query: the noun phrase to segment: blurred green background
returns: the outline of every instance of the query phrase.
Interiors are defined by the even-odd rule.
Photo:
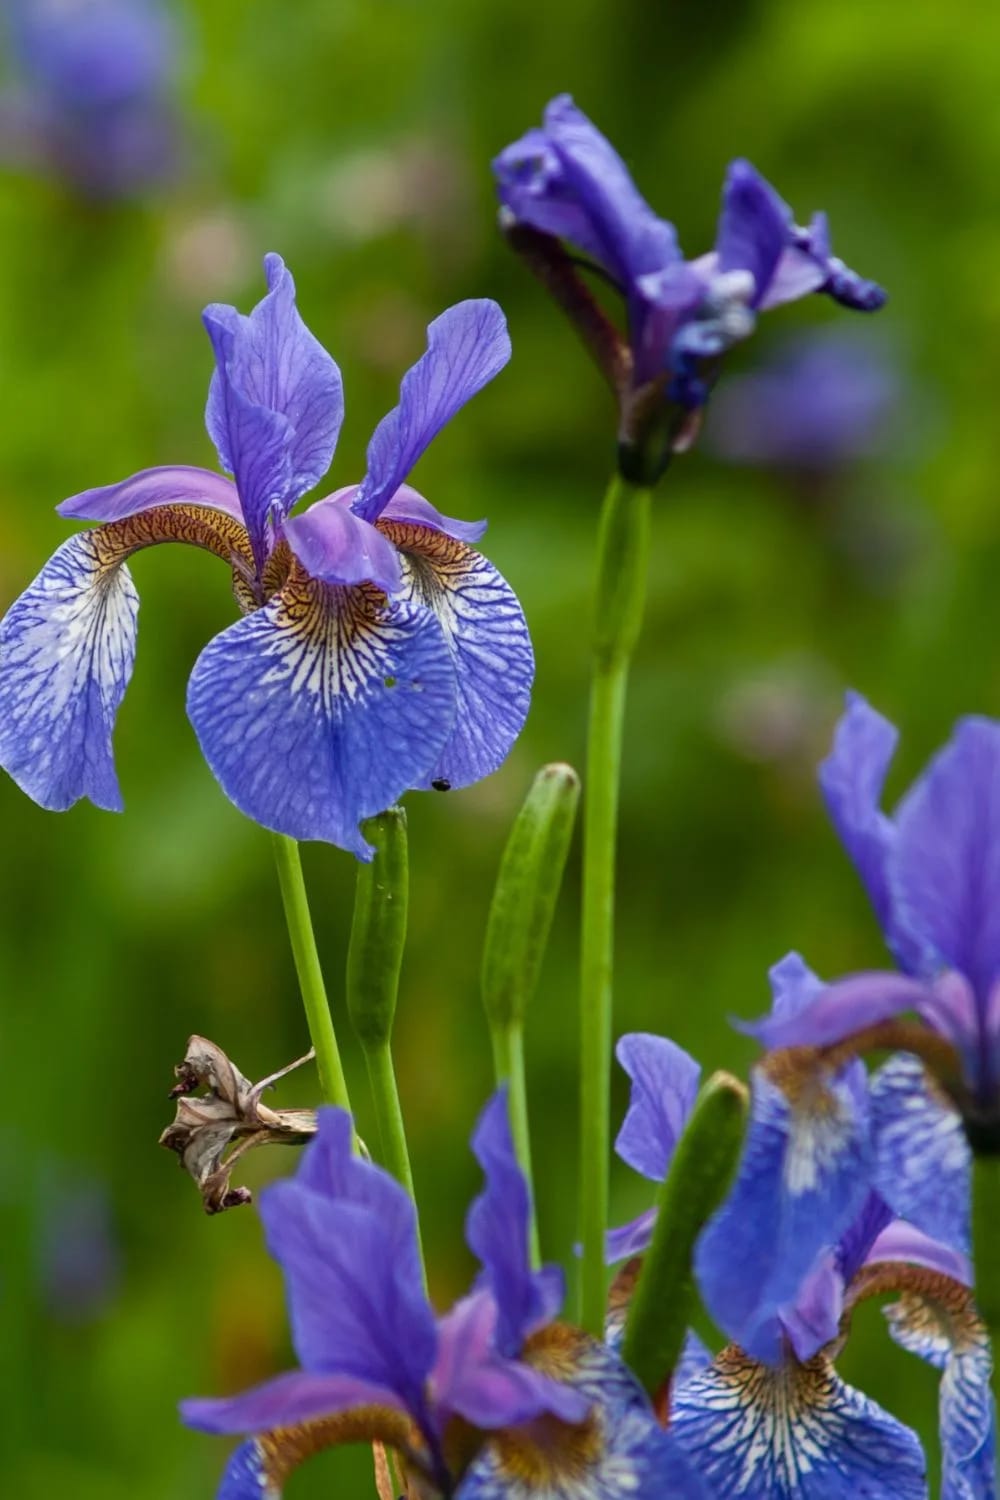
[[[471,1276],[461,1224],[479,1179],[466,1140],[492,1079],[478,996],[479,953],[493,877],[510,820],[538,764],[583,756],[589,579],[596,512],[613,455],[613,417],[601,384],[562,319],[496,236],[489,159],[567,88],[621,148],[646,194],[694,253],[710,245],[725,162],[744,153],[773,179],[801,216],[825,206],[840,254],[891,289],[889,309],[855,331],[895,363],[904,397],[885,449],[822,480],[724,465],[703,448],[678,462],[658,492],[648,620],[632,678],[622,810],[616,1028],[667,1032],[709,1065],[747,1066],[753,1051],[726,1020],[767,1008],[766,967],[794,946],[823,974],[883,961],[878,931],[822,812],[813,780],[846,684],[857,686],[904,728],[897,791],[963,712],[1000,709],[996,391],[1000,375],[1000,128],[995,75],[1000,19],[974,3],[742,0],[698,6],[631,0],[367,0],[191,0],[177,9],[184,44],[177,88],[185,146],[176,179],[130,204],[90,204],[51,176],[9,170],[0,181],[0,601],[13,600],[68,531],[52,509],[66,495],[155,463],[215,464],[202,419],[211,356],[198,316],[205,302],[258,300],[263,252],[278,249],[295,271],[303,315],[343,368],[349,411],[332,484],[360,477],[366,443],[438,310],[465,295],[498,297],[511,319],[514,361],[422,460],[415,482],[446,513],[492,520],[485,548],[518,590],[534,632],[539,670],[530,724],[503,771],[469,792],[409,797],[413,888],[397,1050],[434,1293],[444,1306]],[[173,1115],[166,1096],[191,1031],[216,1039],[251,1078],[273,1071],[307,1046],[266,836],[229,806],[202,762],[183,710],[186,676],[201,646],[234,615],[226,577],[214,558],[160,548],[134,560],[142,601],[138,663],[115,738],[127,814],[40,812],[9,782],[1,786],[0,1427],[5,1491],[24,1500],[178,1500],[211,1495],[227,1446],[179,1427],[178,1397],[232,1391],[290,1363],[282,1290],[252,1208],[211,1219],[156,1137]],[[574,1234],[577,848],[529,1029],[529,1077],[544,1247],[568,1263]],[[371,1125],[362,1070],[342,1013],[341,987],[355,870],[349,855],[311,845],[304,864],[363,1134]],[[936,1379],[891,1346],[875,1309],[863,1316],[840,1368],[935,1442]],[[371,1493],[369,1457],[360,1451],[327,1456],[292,1479],[291,1497]],[[763,366],[781,333],[851,320],[819,298],[771,316],[732,366]],[[612,1177],[616,1220],[646,1206],[649,1191],[619,1163]],[[238,1179],[257,1186],[295,1160],[260,1152]],[[309,1102],[308,1075],[282,1085],[278,1102]]]

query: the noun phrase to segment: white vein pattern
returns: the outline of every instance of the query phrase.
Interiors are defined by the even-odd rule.
[[[911,1500],[923,1500],[927,1493],[924,1459],[916,1436],[862,1393],[842,1383],[827,1360],[819,1357],[804,1366],[791,1362],[775,1369],[757,1363],[732,1347],[720,1354],[709,1369],[688,1381],[675,1395],[670,1430],[718,1495],[753,1500]]]
[[[872,1124],[875,1147],[875,1187],[894,1212],[931,1236],[967,1254],[969,1247],[970,1153],[959,1113],[934,1089],[920,1060],[911,1054],[897,1054],[874,1074],[871,1087]]]
[[[188,711],[209,765],[232,801],[253,820],[297,838],[325,838],[362,856],[370,851],[356,828],[359,820],[382,811],[407,789],[426,778],[451,729],[455,713],[454,667],[437,620],[428,611],[389,601],[372,587],[346,588],[327,585],[298,572],[266,606],[218,635],[199,656],[188,687]]]
[[[456,716],[450,738],[426,780],[445,779],[454,787],[466,786],[493,772],[505,759],[527,716],[534,673],[534,657],[525,617],[513,590],[487,558],[462,542],[426,528],[382,520],[378,526],[400,550],[404,567],[402,597],[433,611],[440,624],[455,664],[457,693]]]
[[[0,630],[0,694],[4,706],[0,721],[0,764],[30,797],[47,809],[63,811],[84,795],[106,810],[121,811],[122,799],[114,766],[111,740],[115,717],[134,667],[138,597],[121,553],[109,558],[97,532],[85,532],[66,540],[8,612]]]
[[[937,1295],[908,1292],[885,1310],[892,1338],[901,1346],[942,1371],[939,1400],[942,1453],[942,1500],[995,1500],[997,1489],[995,1466],[995,1437],[991,1383],[992,1362],[989,1338],[968,1289],[936,1277]]]
[[[229,1460],[216,1496],[216,1500],[280,1500],[282,1490],[271,1483],[265,1469],[265,1455],[260,1443],[254,1438],[241,1444]]]

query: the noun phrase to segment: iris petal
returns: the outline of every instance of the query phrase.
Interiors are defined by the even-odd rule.
[[[968,718],[960,722],[951,742],[938,754],[901,803],[896,818],[898,837],[891,863],[890,879],[897,921],[921,950],[923,967],[932,972],[942,967],[954,968],[967,976],[982,1004],[1000,969],[1000,754],[1000,725],[985,718]]]
[[[701,1072],[700,1066],[681,1048],[670,1040],[650,1034],[639,1033],[623,1036],[616,1046],[616,1057],[632,1081],[629,1108],[615,1143],[616,1153],[636,1171],[654,1181],[662,1180],[695,1101]]]
[[[573,1427],[542,1423],[501,1433],[489,1442],[466,1473],[456,1491],[456,1500],[583,1500],[665,1500],[708,1500],[708,1492],[669,1432],[662,1430],[635,1378],[608,1348],[565,1326],[554,1325],[541,1336],[533,1357],[538,1369],[552,1373],[588,1399],[592,1409],[586,1421]]]
[[[11,607],[0,626],[0,763],[31,798],[50,810],[65,810],[83,796],[107,810],[121,810],[122,800],[112,754],[112,735],[117,712],[134,664],[138,600],[125,560],[133,551],[165,541],[184,541],[210,550],[237,567],[249,559],[245,529],[230,514],[200,506],[182,503],[156,506],[64,541],[30,586]]]
[[[120,811],[123,805],[111,748],[114,722],[134,665],[138,596],[119,550],[107,547],[99,530],[68,538],[7,613],[0,629],[0,764],[36,803],[51,810],[65,810],[83,796],[106,810]]]
[[[737,1179],[729,1198],[704,1231],[696,1247],[695,1268],[706,1304],[719,1326],[754,1357],[776,1364],[782,1357],[783,1332],[777,1315],[795,1300],[819,1253],[834,1243],[854,1219],[866,1195],[870,1161],[868,1111],[863,1069],[851,1064],[838,1078],[801,1076],[788,1081],[789,1096],[757,1068],[754,1074],[751,1124]]]
[[[819,782],[831,819],[866,888],[880,925],[892,947],[892,905],[888,885],[887,862],[897,834],[893,822],[880,809],[884,783],[898,743],[898,733],[892,724],[869,705],[859,694],[848,692],[845,711],[837,725],[832,751],[819,768]]]
[[[892,1336],[900,1345],[942,1371],[939,1399],[939,1414],[942,1451],[942,1500],[993,1500],[997,1493],[995,1418],[991,1384],[992,1362],[988,1334],[975,1309],[970,1293],[956,1283],[935,1277],[935,1292],[925,1295],[911,1291],[885,1310]]]
[[[375,1407],[395,1412],[404,1409],[395,1392],[374,1382],[344,1374],[314,1373],[293,1369],[232,1398],[187,1400],[180,1404],[181,1417],[188,1426],[216,1435],[262,1432],[339,1414],[354,1409]]]
[[[428,326],[428,349],[402,379],[399,404],[379,423],[368,446],[366,474],[353,503],[357,514],[374,523],[433,438],[469,399],[487,384],[509,361],[511,349],[505,318],[497,303],[487,299],[467,300],[446,310]]]
[[[398,590],[401,580],[401,565],[393,544],[376,528],[352,512],[346,504],[331,496],[312,505],[304,512],[285,521],[283,529],[290,546],[310,576],[323,582],[348,586],[369,582],[391,594]]]
[[[427,610],[391,601],[370,587],[347,589],[324,584],[295,569],[284,589],[263,608],[217,636],[198,658],[189,686],[188,711],[207,760],[227,795],[244,813],[266,826],[299,839],[324,839],[368,859],[372,852],[358,831],[359,820],[384,810],[409,787],[427,780],[448,739],[455,716],[455,672],[451,653],[436,618]]]
[[[215,472],[192,466],[162,466],[139,471],[120,483],[86,490],[69,498],[56,507],[58,514],[65,517],[106,523],[126,518],[158,506],[170,504],[192,504],[220,510],[241,521],[242,511],[236,489],[232,481]]]
[[[792,222],[791,211],[772,187],[749,162],[739,159],[730,164],[724,186],[723,203],[717,237],[718,269],[723,274],[736,270],[749,270],[754,279],[755,291],[752,306],[758,306],[769,288],[783,251],[788,244]]]
[[[484,1267],[480,1283],[488,1287],[497,1309],[496,1343],[501,1355],[511,1358],[518,1354],[527,1335],[552,1319],[561,1307],[565,1293],[561,1269],[553,1265],[534,1272],[531,1268],[529,1250],[530,1194],[516,1156],[509,1122],[507,1089],[501,1087],[484,1109],[472,1139],[473,1150],[486,1176],[486,1186],[471,1206],[466,1221],[466,1239]]]
[[[678,1389],[672,1408],[670,1430],[717,1495],[751,1500],[849,1500],[926,1500],[925,1461],[916,1435],[858,1391],[844,1384],[821,1356],[804,1365],[792,1363],[775,1370],[754,1361],[737,1348],[724,1350],[708,1370],[695,1376]]]
[[[281,257],[271,252],[264,261],[268,292],[247,317],[226,305],[214,304],[205,309],[205,321],[226,335],[221,341],[228,365],[213,375],[205,419],[224,468],[235,471],[235,454],[230,450],[226,400],[226,385],[236,387],[249,404],[284,415],[290,427],[290,474],[300,493],[312,488],[329,469],[344,416],[342,379],[337,364],[307,328],[296,308],[294,282]]]
[[[874,1074],[871,1085],[872,1121],[875,1157],[874,1184],[893,1212],[941,1242],[967,1254],[970,1240],[969,1211],[971,1184],[970,1152],[958,1111],[935,1089],[919,1059],[905,1053],[895,1056]]]
[[[400,596],[432,612],[439,622],[456,670],[456,713],[451,731],[432,767],[412,784],[427,788],[433,780],[446,779],[455,788],[469,785],[496,770],[506,757],[527,716],[534,673],[534,655],[524,614],[512,589],[488,559],[453,538],[425,528],[381,520],[379,527],[403,556],[404,588]]]

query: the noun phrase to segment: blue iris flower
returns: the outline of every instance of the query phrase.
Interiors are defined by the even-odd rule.
[[[898,737],[894,727],[857,694],[851,694],[819,778],[834,824],[861,877],[899,972],[868,971],[822,984],[795,954],[785,962],[795,1000],[791,1008],[747,1028],[769,1048],[863,1045],[865,1036],[906,1049],[877,1098],[877,1122],[888,1171],[878,1186],[897,1211],[937,1238],[947,1239],[959,1223],[939,1186],[960,1168],[968,1179],[969,1145],[993,1148],[1000,1132],[1000,866],[996,854],[1000,795],[1000,724],[984,718],[965,718],[890,816],[881,809],[882,790]],[[967,1247],[967,1227],[963,1217],[956,1246]],[[910,1010],[919,1018],[915,1023],[897,1019]]]
[[[722,1495],[743,1494],[749,1500],[839,1500],[859,1493],[883,1500],[926,1497],[925,1462],[915,1435],[860,1392],[845,1385],[833,1369],[853,1308],[866,1297],[896,1291],[902,1299],[887,1310],[892,1337],[942,1371],[940,1410],[945,1500],[993,1500],[995,1467],[989,1339],[970,1294],[971,1271],[965,1255],[896,1216],[880,1194],[869,1187],[865,1171],[840,1172],[844,1155],[859,1151],[859,1125],[868,1126],[864,1080],[856,1063],[841,1072],[817,1117],[839,1114],[841,1130],[804,1132],[787,1095],[758,1069],[749,1136],[733,1192],[698,1240],[695,1267],[706,1305],[732,1343],[714,1359],[692,1339],[672,1382],[670,1429],[702,1476]],[[636,1034],[622,1039],[617,1054],[632,1079],[631,1103],[616,1146],[621,1157],[655,1181],[663,1178],[695,1098],[700,1069],[684,1051],[664,1038]],[[655,1210],[609,1236],[609,1259],[642,1254],[652,1235]],[[958,1195],[938,1177],[940,1194],[957,1209]],[[854,1185],[846,1199],[842,1182],[851,1174]],[[617,1338],[620,1308],[610,1330]]]
[[[672,1439],[659,1427],[641,1389],[609,1349],[555,1319],[564,1295],[562,1272],[552,1265],[533,1271],[528,1258],[529,1193],[514,1153],[504,1089],[484,1109],[472,1141],[487,1182],[467,1215],[466,1238],[482,1267],[470,1293],[442,1317],[435,1316],[423,1287],[412,1201],[388,1174],[353,1155],[350,1119],[342,1110],[322,1111],[316,1140],[306,1149],[297,1176],[263,1192],[260,1209],[271,1251],[284,1270],[299,1368],[229,1400],[189,1400],[181,1408],[187,1423],[207,1432],[254,1434],[232,1455],[219,1500],[271,1500],[297,1463],[320,1448],[344,1441],[382,1441],[395,1448],[421,1494],[454,1495],[459,1500],[562,1495],[567,1500],[660,1500],[665,1491],[683,1500],[702,1500],[706,1493]]]
[[[507,363],[511,349],[502,311],[490,300],[470,300],[450,308],[429,326],[427,351],[402,380],[399,405],[380,422],[369,444],[365,477],[292,516],[294,504],[324,477],[334,453],[344,411],[340,371],[297,314],[293,281],[278,255],[265,258],[268,293],[248,317],[219,304],[203,314],[216,359],[206,411],[207,427],[231,480],[209,470],[182,466],[148,469],[112,486],[85,491],[60,505],[61,515],[103,523],[66,540],[0,625],[0,764],[38,804],[61,811],[82,797],[114,811],[122,806],[111,746],[113,724],[134,663],[138,601],[125,559],[154,542],[184,541],[210,550],[231,565],[235,595],[247,616],[214,639],[200,655],[190,679],[187,709],[206,758],[227,795],[249,818],[297,839],[323,839],[369,858],[358,822],[385,809],[409,787],[466,786],[496,769],[512,746],[527,713],[535,664],[520,604],[498,571],[472,546],[486,526],[446,518],[404,482],[415,462],[447,421]]]
[[[547,105],[542,128],[531,130],[499,154],[494,163],[500,201],[509,221],[574,246],[620,291],[626,306],[631,387],[666,378],[668,397],[683,407],[699,408],[709,396],[709,364],[753,330],[758,312],[823,291],[844,306],[865,311],[877,310],[886,298],[880,286],[857,275],[832,253],[825,216],[818,213],[807,228],[797,226],[788,205],[748,161],[736,160],[728,168],[715,247],[690,262],[683,257],[673,225],[659,217],[640,195],[620,155],[567,94]]]

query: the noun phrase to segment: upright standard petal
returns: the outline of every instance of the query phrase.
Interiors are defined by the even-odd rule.
[[[211,381],[205,420],[224,468],[235,475],[259,567],[266,553],[268,516],[272,506],[283,517],[298,498],[317,483],[329,468],[342,424],[344,408],[341,376],[336,363],[307,329],[296,308],[294,282],[279,255],[270,254],[264,259],[268,293],[247,317],[227,305],[210,305],[203,316],[215,354],[217,367]]]
[[[121,811],[123,805],[113,759],[112,736],[117,711],[132,673],[135,651],[138,598],[122,555],[99,530],[72,537],[63,543],[28,589],[16,600],[0,625],[0,763],[28,796],[48,810],[64,811],[83,796],[105,810]]]
[[[900,804],[896,817],[897,841],[889,870],[896,922],[920,951],[923,971],[933,973],[946,966],[967,976],[982,1004],[1000,970],[1000,723],[974,716],[960,722],[951,741],[934,759]]]
[[[433,765],[413,785],[426,787],[439,779],[456,788],[471,784],[496,770],[507,756],[527,717],[534,674],[534,656],[525,616],[513,590],[487,558],[444,533],[383,519],[378,527],[398,549],[403,559],[403,589],[398,597],[432,613],[440,625],[455,670],[456,710],[450,733]]]
[[[936,1240],[968,1254],[970,1239],[969,1210],[971,1187],[971,1154],[959,1113],[930,1078],[919,1059],[906,1053],[894,1056],[873,1075],[871,1082],[872,1127],[874,1146],[874,1185],[893,1211]]]
[[[747,270],[753,276],[755,289],[751,305],[759,306],[769,287],[782,254],[789,242],[792,223],[791,211],[770,184],[744,159],[730,163],[724,187],[723,204],[717,238],[718,269],[720,273]]]
[[[879,922],[891,944],[892,937],[892,906],[888,883],[887,862],[895,840],[895,827],[880,807],[884,784],[899,739],[895,727],[856,693],[847,694],[846,709],[837,726],[833,748],[819,768],[819,783],[832,821],[867,890]]]
[[[774,1370],[749,1358],[740,1349],[728,1348],[709,1367],[679,1388],[672,1407],[670,1431],[716,1495],[750,1500],[850,1500],[927,1500],[926,1466],[917,1436],[860,1392],[843,1383],[822,1355],[801,1366],[796,1361]]]
[[[488,1287],[498,1311],[495,1342],[500,1353],[509,1358],[517,1355],[528,1335],[553,1319],[563,1303],[564,1287],[561,1270],[554,1265],[532,1272],[529,1254],[530,1199],[527,1183],[518,1163],[509,1124],[507,1088],[502,1086],[483,1110],[472,1139],[473,1150],[486,1176],[486,1188],[470,1207],[466,1224],[466,1239],[485,1269],[479,1283]]]
[[[353,502],[353,508],[363,519],[375,522],[430,442],[465,403],[499,373],[510,359],[511,347],[504,314],[496,303],[485,298],[464,301],[446,310],[428,326],[428,349],[402,379],[399,404],[378,424],[367,451],[367,471]]]
[[[245,814],[268,827],[300,839],[324,839],[368,859],[373,853],[358,831],[358,821],[384,810],[408,788],[425,780],[447,742],[455,717],[455,669],[438,621],[426,610],[389,600],[370,586],[348,589],[321,583],[296,568],[284,588],[264,607],[216,637],[198,659],[188,689],[188,711],[206,758],[227,795]]]
[[[326,1374],[344,1374],[396,1392],[403,1405],[417,1417],[422,1409],[424,1384],[435,1359],[437,1340],[433,1315],[424,1293],[412,1200],[388,1174],[369,1163],[351,1159],[352,1137],[350,1117],[344,1111],[322,1110],[319,1117],[317,1137],[306,1152],[299,1176],[274,1185],[262,1195],[261,1208],[269,1248],[285,1273],[295,1349],[305,1370]]]
[[[665,1177],[673,1153],[695,1101],[701,1073],[700,1067],[680,1046],[665,1038],[642,1033],[623,1036],[616,1046],[616,1057],[632,1081],[629,1107],[615,1144],[616,1153],[636,1171],[656,1182]]]
[[[781,1309],[793,1304],[820,1251],[833,1246],[851,1223],[866,1197],[870,1166],[868,1110],[863,1068],[852,1064],[837,1077],[819,1074],[786,1078],[784,1091],[758,1067],[753,1076],[753,1105],[749,1134],[735,1185],[726,1203],[708,1224],[696,1247],[695,1268],[705,1301],[717,1324],[754,1357],[776,1365],[782,1357]]]

